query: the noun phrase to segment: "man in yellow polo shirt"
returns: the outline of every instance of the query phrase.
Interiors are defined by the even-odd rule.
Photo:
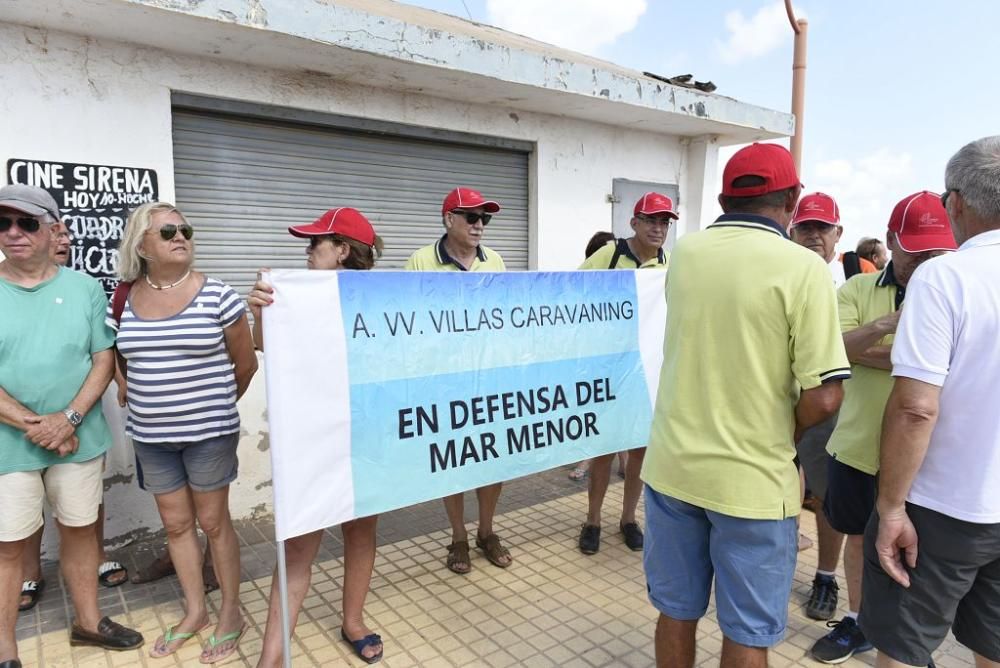
[[[650,268],[667,269],[668,253],[662,249],[670,226],[678,217],[671,200],[667,195],[649,191],[636,202],[630,225],[635,234],[628,238],[617,239],[607,244],[586,259],[579,269],[627,269]],[[600,548],[601,510],[610,480],[612,464],[617,453],[592,458],[588,491],[588,514],[578,540],[580,552],[589,555],[595,554]],[[619,525],[626,546],[633,551],[643,550],[643,534],[634,516],[643,485],[639,476],[646,448],[629,449],[626,460],[622,510]]]
[[[890,356],[892,342],[908,282],[916,268],[925,261],[956,247],[946,212],[937,195],[924,191],[906,197],[897,204],[890,218],[886,241],[892,259],[880,273],[856,275],[838,290],[840,323],[847,354],[852,366],[852,377],[845,385],[845,397],[838,422],[827,444],[827,491],[822,510],[834,530],[847,534],[844,562],[848,592],[849,612],[827,635],[819,639],[810,650],[813,658],[824,663],[841,663],[856,653],[873,649],[857,623],[861,602],[861,585],[863,565],[863,535],[870,516],[875,507],[880,438],[883,413],[893,385]]]
[[[505,264],[499,254],[481,244],[482,236],[493,215],[501,211],[498,202],[486,199],[477,191],[459,186],[445,197],[442,208],[442,221],[446,231],[439,241],[416,250],[406,262],[405,269],[419,271],[505,271]],[[476,488],[479,516],[476,544],[493,565],[506,569],[513,561],[510,554],[493,529],[493,521],[502,488],[502,482]],[[457,574],[468,574],[471,569],[468,539],[464,516],[464,493],[444,497],[444,503],[452,530],[452,541],[448,548],[447,567]]]
[[[835,291],[826,265],[815,253],[789,241],[785,231],[802,189],[789,151],[775,144],[754,144],[739,150],[725,166],[720,204],[725,213],[706,229],[680,238],[672,253],[668,284],[664,358],[642,478],[646,485],[644,563],[650,600],[660,613],[655,635],[656,663],[667,666],[693,667],[697,622],[706,612],[714,577],[718,621],[724,635],[721,664],[765,668],[768,648],[783,638],[796,557],[800,493],[794,446],[798,434],[834,414],[842,399],[841,380],[850,376],[837,318]]]

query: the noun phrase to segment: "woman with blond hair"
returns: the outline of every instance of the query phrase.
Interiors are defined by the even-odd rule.
[[[109,308],[108,324],[117,330],[117,353],[126,379],[128,412],[126,433],[131,437],[144,480],[144,488],[153,494],[167,534],[168,547],[184,594],[186,615],[157,640],[149,654],[156,659],[175,653],[183,643],[210,624],[202,577],[202,553],[195,528],[196,519],[210,543],[222,596],[218,621],[200,656],[201,663],[217,663],[234,653],[246,627],[239,606],[240,560],[239,545],[229,512],[229,486],[237,476],[240,421],[236,403],[258,368],[243,302],[230,286],[194,270],[194,229],[174,205],[155,202],[142,205],[130,215],[119,251],[119,272],[122,283]]]
[[[349,521],[341,525],[344,545],[344,575],[341,636],[352,648],[357,657],[369,664],[379,662],[383,655],[382,639],[365,625],[363,614],[364,603],[370,587],[376,553],[376,533],[377,515]],[[367,219],[357,209],[340,207],[328,211],[311,224],[289,227],[287,231],[294,236],[309,239],[306,265],[311,270],[371,270],[382,249],[382,242]],[[321,543],[323,531],[319,530],[285,541],[289,616],[289,627],[294,629],[298,615],[310,585],[312,565]],[[264,642],[258,668],[281,666],[283,644],[278,579],[276,572],[273,578]],[[273,288],[263,280],[258,280],[249,295],[248,303],[254,316],[253,334],[258,349],[263,349],[262,310],[274,302]]]

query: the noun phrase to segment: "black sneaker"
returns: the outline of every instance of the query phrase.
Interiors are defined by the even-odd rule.
[[[820,662],[828,664],[840,664],[855,654],[873,649],[854,619],[845,617],[838,622],[828,622],[827,626],[833,629],[826,636],[818,639],[809,652],[813,658]]]
[[[637,523],[630,523],[620,524],[620,529],[623,535],[626,546],[633,551],[641,551],[643,548],[643,543],[644,537],[642,532]]]
[[[805,612],[806,616],[812,619],[824,621],[832,619],[836,611],[838,600],[839,587],[834,577],[817,574],[814,579]]]
[[[600,546],[600,538],[601,528],[598,526],[584,524],[581,530],[578,544],[581,552],[588,555],[596,554],[599,550]]]

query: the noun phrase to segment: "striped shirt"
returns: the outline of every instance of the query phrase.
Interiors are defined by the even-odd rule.
[[[137,317],[127,299],[119,325],[115,321],[109,305],[106,323],[117,331],[117,346],[127,365],[128,414],[126,433],[138,442],[194,442],[237,432],[240,426],[236,402],[236,385],[233,367],[225,342],[224,329],[238,321],[244,313],[244,303],[231,287],[216,279],[206,278],[205,283],[189,304],[179,313],[169,318],[150,320]]]

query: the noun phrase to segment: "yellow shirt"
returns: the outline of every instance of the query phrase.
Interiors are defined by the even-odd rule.
[[[849,378],[849,367],[837,319],[836,297],[827,266],[818,255],[789,241],[777,222],[759,215],[724,215],[706,230],[681,237],[672,254],[666,296],[668,305],[663,360],[650,440],[642,470],[642,479],[659,492],[703,508],[736,517],[755,519],[781,519],[796,516],[800,508],[799,478],[794,462],[794,411],[800,388],[811,389],[825,382]]]
[[[666,268],[668,264],[669,254],[662,249],[658,249],[657,256],[641,264],[629,247],[626,239],[618,239],[609,242],[591,255],[578,268],[582,270],[591,269],[611,269]]]
[[[844,384],[844,398],[836,427],[827,444],[827,451],[839,461],[873,476],[878,472],[881,428],[884,409],[893,386],[893,379],[889,371],[856,364],[851,367],[851,379]],[[847,332],[896,311],[897,289],[890,263],[884,270],[876,274],[871,273],[854,276],[838,290],[838,304],[842,331]],[[891,345],[894,336],[888,334],[877,345]]]
[[[505,271],[505,265],[500,255],[491,249],[481,245],[477,247],[476,256],[471,266],[467,269],[449,255],[444,244],[447,234],[436,242],[421,248],[414,252],[408,259],[404,267],[405,270],[428,271]]]

